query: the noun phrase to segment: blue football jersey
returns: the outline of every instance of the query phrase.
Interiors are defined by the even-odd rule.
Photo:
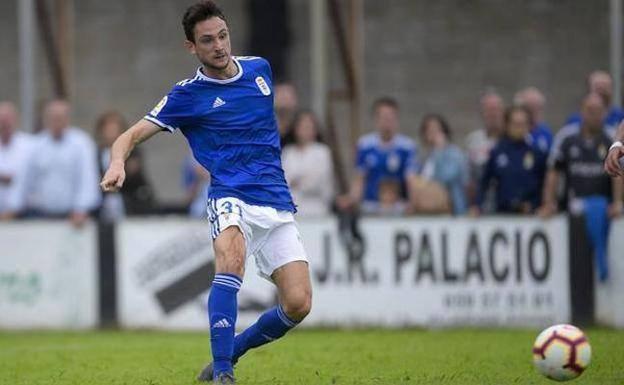
[[[279,210],[296,211],[282,168],[280,138],[274,113],[271,69],[267,61],[258,57],[233,57],[234,62],[239,70],[234,77],[225,80],[208,78],[199,68],[195,77],[178,82],[172,89],[145,118],[166,130],[173,132],[178,129],[184,134],[197,161],[211,173],[210,198],[236,197],[248,204],[272,207]]]
[[[418,168],[417,160],[417,149],[415,144],[409,137],[399,134],[394,137],[390,143],[386,144],[383,143],[378,133],[374,132],[363,136],[358,143],[356,159],[356,168],[364,175],[365,179],[363,197],[364,201],[379,201],[378,191],[380,183],[385,179],[397,180],[400,184],[402,197],[407,199],[407,175],[411,173],[416,173]]]

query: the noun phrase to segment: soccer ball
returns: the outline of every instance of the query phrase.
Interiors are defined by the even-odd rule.
[[[558,381],[565,381],[573,379],[581,375],[584,370],[588,367],[591,357],[591,347],[587,338],[583,332],[576,327],[571,325],[562,324],[549,327],[540,333],[534,343],[533,348],[533,358],[534,364],[540,373],[549,378]]]

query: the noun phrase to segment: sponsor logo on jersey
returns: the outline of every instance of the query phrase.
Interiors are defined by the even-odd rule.
[[[535,162],[534,157],[532,153],[529,152],[525,154],[523,161],[524,168],[527,170],[529,170],[533,168]]]
[[[387,160],[387,164],[386,164],[388,171],[393,172],[397,172],[400,167],[400,160],[399,155],[395,153],[392,153],[388,155]]]
[[[606,146],[601,144],[598,148],[598,154],[601,159],[605,158],[607,154],[607,150]]]
[[[217,97],[214,101],[212,105],[212,108],[216,108],[224,105],[227,103],[224,100],[219,97]]]
[[[167,96],[164,96],[160,101],[152,110],[150,113],[151,115],[155,117],[159,114],[162,109],[166,104],[168,99],[167,100]]]
[[[263,77],[259,76],[255,78],[255,81],[258,87],[262,93],[263,95],[267,96],[271,94],[271,90],[266,82]]]

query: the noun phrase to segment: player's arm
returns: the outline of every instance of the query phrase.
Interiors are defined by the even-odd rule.
[[[154,123],[144,119],[142,119],[118,137],[113,144],[111,150],[111,159],[110,164],[100,184],[101,187],[104,192],[117,192],[122,186],[125,179],[125,162],[134,148],[139,144],[148,139],[163,129]]]
[[[474,202],[469,209],[469,215],[473,217],[481,215],[483,203],[484,203],[486,195],[489,189],[491,184],[495,177],[494,172],[495,160],[497,157],[496,149],[493,149],[488,156],[488,160],[483,167],[483,172],[480,178],[474,182]]]
[[[624,157],[624,121],[619,126],[615,135],[615,141],[610,148],[604,163],[604,169],[610,176],[615,177],[620,176],[624,176],[624,171],[621,167],[619,162],[620,158]]]
[[[557,201],[556,196],[557,188],[559,181],[559,171],[553,167],[552,167],[547,170],[544,184],[542,196],[542,204],[538,211],[538,215],[544,217],[548,217],[556,213],[557,209]]]
[[[365,175],[358,170],[355,175],[352,181],[348,192],[342,195],[339,195],[336,199],[336,203],[339,210],[344,211],[349,211],[355,209],[360,203],[362,199],[363,195],[364,185],[364,181]]]

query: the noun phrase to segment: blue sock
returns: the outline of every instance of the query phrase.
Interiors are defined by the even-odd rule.
[[[208,307],[210,326],[210,336],[214,367],[214,373],[215,377],[219,374],[224,372],[233,373],[232,358],[234,343],[235,325],[237,317],[237,294],[242,283],[242,279],[232,274],[216,274],[209,294]]]
[[[236,363],[240,357],[250,349],[255,348],[273,341],[285,335],[291,329],[295,327],[297,323],[289,318],[284,312],[282,308],[278,305],[262,314],[256,323],[252,325],[240,334],[235,337],[234,344],[234,350],[231,362]]]

